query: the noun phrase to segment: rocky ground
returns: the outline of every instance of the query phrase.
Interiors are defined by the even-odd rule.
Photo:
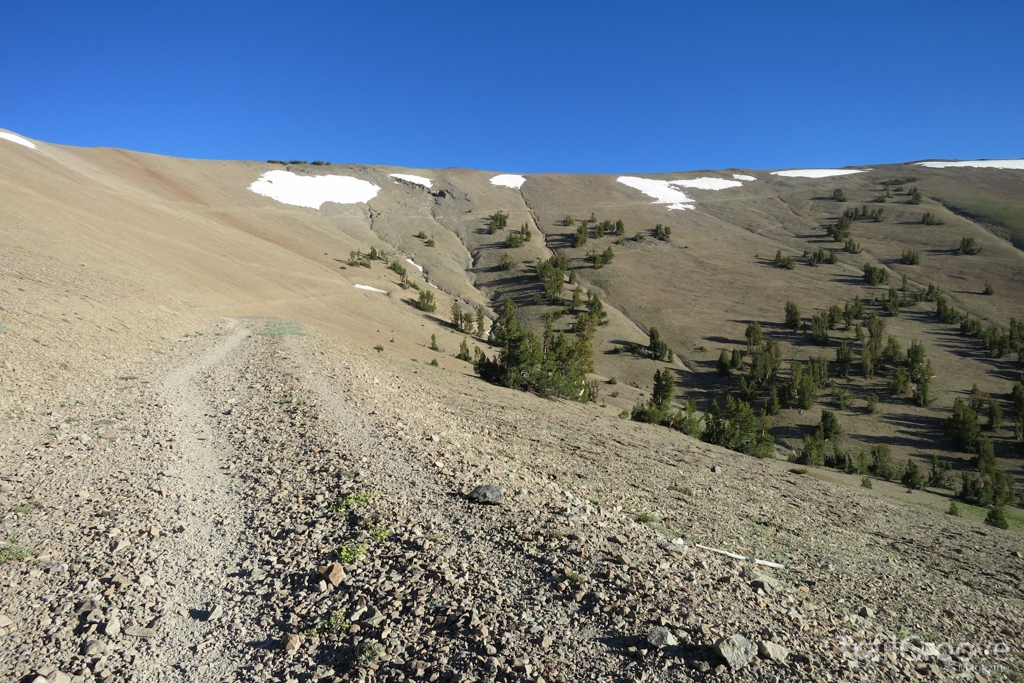
[[[1024,563],[1019,536],[789,473],[783,468],[699,443],[665,429],[608,418],[592,407],[548,401],[486,385],[473,378],[254,320],[231,320],[173,343],[173,349],[73,400],[58,396],[31,406],[3,438],[0,466],[0,679],[21,681],[601,681],[703,679],[768,681],[1001,680],[1024,674]],[[749,557],[737,560],[697,545]]]

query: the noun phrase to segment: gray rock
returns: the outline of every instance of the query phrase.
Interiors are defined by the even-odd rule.
[[[860,606],[858,609],[858,614],[863,618],[869,619],[874,617],[875,615],[874,611],[870,608],[866,606]]]
[[[112,616],[107,622],[104,629],[104,633],[109,636],[117,636],[121,631],[121,622],[117,616]]]
[[[758,646],[741,635],[735,634],[728,637],[720,639],[714,644],[714,650],[729,666],[733,670],[737,670],[749,664],[758,653]]]
[[[156,637],[156,629],[152,628],[139,627],[135,626],[130,626],[124,629],[124,634],[131,637],[150,638]]]
[[[482,504],[499,505],[503,503],[505,499],[505,492],[502,487],[495,485],[481,485],[472,490],[468,495],[468,499],[474,502]]]
[[[15,622],[5,614],[0,613],[0,628],[5,628],[12,625]]]
[[[760,641],[757,645],[758,653],[761,657],[777,662],[783,662],[787,658],[789,653],[788,649],[783,646],[770,641]]]
[[[282,647],[286,653],[291,654],[296,653],[301,645],[301,637],[297,634],[287,634],[282,643]]]
[[[717,465],[716,465],[711,468],[712,473],[716,474],[720,474],[723,473],[723,468]]]
[[[102,656],[106,650],[106,646],[104,642],[100,640],[93,639],[85,642],[82,647],[82,654],[87,657]]]
[[[223,609],[221,605],[216,605],[208,614],[205,621],[213,621],[219,619],[223,614]]]
[[[647,642],[653,646],[660,649],[667,647],[673,647],[678,645],[678,641],[669,629],[664,627],[658,626],[651,629],[647,636]]]

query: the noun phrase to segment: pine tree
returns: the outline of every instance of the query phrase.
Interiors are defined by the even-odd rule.
[[[469,361],[471,360],[467,342],[464,337],[461,342],[459,354],[456,357],[461,360],[465,361]]]
[[[839,376],[848,379],[853,360],[853,353],[847,341],[843,340],[837,349],[836,354],[837,365],[839,372]]]
[[[760,346],[763,340],[761,327],[759,321],[754,321],[748,325],[745,332],[745,336],[747,341],[748,347],[753,347]]]
[[[998,401],[994,398],[990,398],[988,404],[988,417],[987,430],[998,430],[1002,425],[1003,417],[1003,413]]]
[[[437,344],[436,339],[436,335],[432,333],[431,338],[431,343],[429,348],[434,351],[438,351],[440,350]]]
[[[791,301],[787,301],[785,305],[785,326],[789,329],[795,331],[799,330],[801,322],[801,317],[799,309],[795,303]]]
[[[660,371],[656,371],[654,378],[654,386],[652,394],[652,400],[654,404],[661,408],[666,408],[671,403],[674,391],[674,380],[671,371],[667,368]]]
[[[426,290],[421,290],[419,294],[418,307],[421,310],[427,312],[433,312],[436,310],[436,306],[433,293]]]
[[[717,369],[720,375],[725,376],[729,376],[731,373],[731,364],[729,354],[724,348],[721,352],[717,365]]]
[[[657,328],[651,327],[649,334],[649,343],[648,350],[652,359],[659,361],[664,361],[669,353],[667,343],[663,341]]]
[[[486,318],[484,305],[479,304],[476,309],[475,322],[476,320],[476,331],[477,335],[482,337],[484,334],[484,329]],[[467,351],[467,357],[468,355],[468,349]]]
[[[977,452],[978,440],[980,430],[977,419],[977,413],[958,396],[954,402],[953,413],[946,423],[946,430],[960,451],[970,453]]]
[[[984,520],[987,525],[1002,529],[1008,529],[1009,525],[1002,506],[996,506],[991,509]]]
[[[923,488],[924,482],[920,469],[916,462],[912,459],[908,459],[905,465],[901,479],[903,485],[912,490],[918,490]]]

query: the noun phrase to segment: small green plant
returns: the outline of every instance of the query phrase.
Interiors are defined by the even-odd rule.
[[[430,347],[429,345],[430,350],[436,351],[440,351],[439,347],[438,347],[435,334],[431,334],[431,342]]]
[[[838,188],[834,190],[832,197],[834,201],[841,202],[846,202],[847,199],[843,190]]]
[[[808,468],[804,467],[800,467],[798,468],[793,468],[789,470],[790,473],[798,475],[803,475],[808,473]]]
[[[960,516],[960,509],[956,502],[951,501],[947,513],[948,515],[958,517]]]
[[[383,346],[384,345],[378,344],[373,347],[376,351],[381,352],[385,351]]]
[[[388,538],[391,532],[388,528],[382,525],[376,525],[370,529],[369,535],[372,540],[376,542],[383,542]]]
[[[569,571],[566,574],[569,581],[576,585],[580,585],[587,582],[587,578],[584,576],[575,572]]]
[[[435,241],[433,237],[431,237],[425,241],[425,246],[430,247],[434,247],[435,245]]]
[[[615,377],[611,377],[608,381],[607,379],[607,384],[612,385],[617,385],[617,380]]]
[[[869,414],[874,414],[878,412],[878,405],[879,397],[873,393],[868,396],[867,401],[866,409]]]
[[[499,259],[498,269],[502,271],[509,271],[513,269],[515,265],[515,261],[507,254],[503,254],[500,260]]]
[[[355,508],[368,504],[374,498],[375,494],[371,493],[358,493],[345,496],[340,498],[331,506],[330,511],[337,513],[342,513],[347,512]]]
[[[426,231],[421,230],[415,237],[424,240],[428,239],[428,235],[424,232]]]
[[[9,546],[0,550],[0,563],[12,561],[23,561],[36,554],[37,550],[33,547],[25,546],[20,544],[18,535],[9,535],[7,541]]]
[[[435,358],[431,360],[430,365],[434,367],[439,367],[439,364],[436,358]]]
[[[359,561],[365,557],[367,550],[367,545],[364,543],[355,543],[353,544],[347,544],[341,547],[337,552],[337,557],[339,561],[345,564],[351,564]]]
[[[361,668],[369,668],[375,664],[383,653],[385,648],[379,642],[370,640],[365,640],[360,643],[359,650],[355,663],[356,667]]]
[[[872,489],[873,485],[871,480],[868,476],[863,476],[861,482],[861,487],[868,489]]]
[[[351,622],[345,615],[343,609],[338,609],[331,612],[324,624],[324,630],[334,633],[343,633],[348,631],[351,626]]]
[[[989,295],[989,296],[994,294],[994,288],[990,282],[986,282],[983,291],[983,295]]]
[[[652,518],[649,513],[640,513],[635,517],[635,521],[644,524],[646,524],[650,522]]]

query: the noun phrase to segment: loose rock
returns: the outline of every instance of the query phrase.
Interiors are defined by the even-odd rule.
[[[714,650],[729,666],[734,671],[740,669],[750,663],[758,653],[758,646],[741,635],[735,634],[718,640],[714,645]]]

